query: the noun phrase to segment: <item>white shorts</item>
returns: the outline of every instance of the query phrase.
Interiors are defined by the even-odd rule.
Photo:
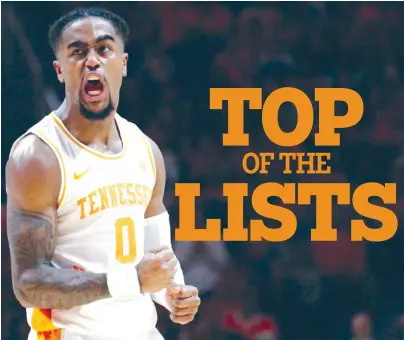
[[[39,333],[33,330],[29,333],[28,340],[165,340],[161,334],[156,328],[152,328],[149,332],[140,334],[128,334],[123,336],[120,334],[115,337],[103,337],[98,334],[93,336],[89,335],[84,335],[78,334],[66,329],[57,330],[55,331],[47,332],[48,334]]]

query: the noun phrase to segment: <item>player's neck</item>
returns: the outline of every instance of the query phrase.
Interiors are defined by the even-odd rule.
[[[80,112],[80,107],[70,107],[65,100],[59,108],[55,112],[57,116],[61,119],[66,127],[74,137],[84,144],[101,143],[107,145],[109,137],[111,136],[111,130],[115,128],[114,125],[115,112],[110,114],[109,116],[102,120],[87,120]]]

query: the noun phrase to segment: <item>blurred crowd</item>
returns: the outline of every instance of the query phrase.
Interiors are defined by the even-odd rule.
[[[255,187],[264,182],[349,182],[354,187],[366,182],[397,182],[397,215],[402,219],[404,170],[404,43],[401,35],[404,30],[404,5],[399,2],[287,2],[279,3],[259,2],[149,2],[103,2],[103,6],[123,16],[131,27],[131,37],[127,47],[129,54],[129,73],[122,88],[119,113],[138,124],[161,148],[165,157],[168,178],[166,200],[173,227],[178,225],[178,199],[173,191],[175,182],[201,182],[201,196],[197,202],[197,224],[204,227],[206,218],[222,218],[222,225],[227,226],[227,205],[222,196],[223,182],[248,182],[250,194]],[[350,242],[350,220],[357,216],[347,207],[334,209],[334,224],[338,229],[338,242],[310,243],[310,231],[315,225],[315,203],[310,206],[291,207],[299,219],[298,231],[291,240],[281,243],[255,242],[176,242],[174,246],[183,267],[187,281],[200,289],[203,302],[196,322],[184,327],[174,326],[164,311],[160,313],[159,328],[168,340],[230,339],[249,340],[342,340],[404,340],[404,251],[404,234],[400,229],[391,240],[380,243]],[[250,134],[250,147],[222,148],[222,133],[227,132],[227,112],[209,110],[209,89],[213,87],[261,87],[265,95],[283,86],[300,88],[314,101],[314,87],[345,87],[355,89],[364,99],[365,113],[359,125],[341,132],[341,148],[315,148],[311,137],[302,145],[286,151],[270,143],[262,130],[261,113],[245,110],[246,129]],[[30,74],[23,44],[18,42],[12,29],[5,27],[2,58],[3,96],[2,164],[3,170],[12,141],[45,113],[38,110],[35,77]],[[61,101],[64,89],[57,83],[52,66],[53,57],[45,39],[49,24],[60,15],[83,4],[74,2],[34,3],[10,3],[23,25],[23,30],[42,66],[43,85],[55,88]],[[305,152],[316,150],[332,153],[332,175],[322,176],[283,175],[281,165],[273,162],[267,175],[245,175],[240,161],[246,152],[294,151]],[[9,258],[3,221],[2,275],[2,339],[23,339],[27,331],[24,311],[14,299],[10,285]],[[285,130],[292,130],[297,122],[294,106],[285,104],[280,108],[280,125]],[[247,227],[251,218],[258,218],[247,201],[244,214]],[[337,112],[344,115],[347,106],[336,105]],[[263,219],[268,227],[277,227],[277,222]]]

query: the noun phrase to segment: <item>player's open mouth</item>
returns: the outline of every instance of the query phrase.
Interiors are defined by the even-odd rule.
[[[85,96],[88,101],[94,102],[102,100],[106,91],[105,90],[104,84],[101,79],[98,75],[90,75],[85,82],[84,88],[84,92]]]

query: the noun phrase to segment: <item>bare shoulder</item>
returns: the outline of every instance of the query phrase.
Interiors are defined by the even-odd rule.
[[[6,180],[7,194],[9,203],[17,206],[23,209],[35,211],[42,211],[57,204],[57,198],[60,190],[61,178],[59,164],[56,156],[53,151],[47,144],[34,134],[30,134],[21,139],[14,148],[10,156],[6,166]]]
[[[156,165],[156,167],[163,167],[164,169],[164,158],[160,148],[159,147],[150,137],[146,136],[148,140],[151,147]]]
[[[151,200],[146,210],[145,216],[146,218],[157,215],[165,211],[166,211],[163,201],[165,189],[166,179],[166,173],[163,155],[159,147],[150,137],[146,136],[148,140],[151,147],[153,153],[156,170],[156,182],[153,191]]]

